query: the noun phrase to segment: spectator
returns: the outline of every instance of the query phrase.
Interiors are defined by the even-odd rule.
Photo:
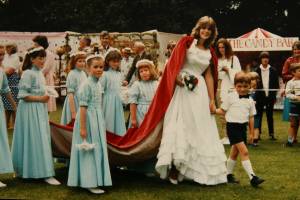
[[[17,99],[18,94],[18,90],[19,80],[20,79],[19,74],[21,63],[19,57],[17,53],[17,48],[16,44],[9,44],[5,46],[6,52],[3,62],[3,67],[8,79],[8,84],[10,88],[15,103],[18,103],[18,97]],[[8,129],[12,129],[14,126],[15,119],[16,113],[13,107],[6,97],[5,95],[1,98],[3,99],[6,116],[6,121]],[[10,125],[10,119],[12,119],[12,123]]]
[[[126,76],[125,80],[127,83],[128,84],[131,80],[133,75],[136,74],[136,64],[139,60],[146,59],[153,61],[151,55],[146,53],[145,48],[144,42],[138,41],[134,43],[134,50],[136,54],[132,63],[132,65],[129,70]]]
[[[91,45],[91,39],[87,36],[85,36],[81,38],[79,42],[79,49],[77,50],[82,51],[83,51],[87,53],[91,53],[92,52]]]
[[[268,52],[261,52],[259,59],[261,63],[259,67],[256,70],[260,77],[261,82],[258,82],[257,89],[258,89],[255,94],[256,98],[256,104],[258,120],[258,124],[260,135],[261,133],[261,126],[264,107],[266,107],[266,111],[267,119],[268,124],[269,136],[271,140],[276,140],[274,132],[273,112],[275,101],[276,103],[276,97],[277,91],[274,91],[274,89],[279,89],[279,80],[277,70],[273,67],[269,65],[270,56]]]

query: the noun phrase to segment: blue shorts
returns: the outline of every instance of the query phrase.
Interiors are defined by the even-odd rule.
[[[295,103],[291,102],[290,104],[290,108],[289,115],[291,117],[300,117],[300,103]]]

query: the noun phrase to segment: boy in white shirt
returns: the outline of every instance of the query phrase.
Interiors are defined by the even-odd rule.
[[[253,171],[251,163],[249,157],[248,150],[246,145],[247,141],[247,126],[249,123],[250,136],[253,137],[254,133],[254,116],[256,113],[255,105],[253,99],[249,97],[249,93],[251,80],[249,76],[243,72],[239,72],[235,75],[234,82],[235,91],[229,93],[227,97],[223,102],[220,109],[219,107],[216,111],[216,113],[221,115],[225,115],[226,122],[226,128],[230,143],[231,149],[229,157],[227,161],[227,167],[228,173],[227,177],[228,183],[240,183],[234,177],[233,172],[236,162],[238,155],[241,157],[242,165],[249,177],[251,185],[254,187],[256,187],[265,181],[264,180],[255,175]]]
[[[290,119],[290,127],[289,131],[288,140],[286,146],[291,147],[292,147],[294,142],[296,139],[297,133],[296,135],[298,129],[300,117],[300,63],[296,63],[292,65],[291,66],[290,70],[294,78],[287,82],[286,87],[286,96],[290,101],[290,109],[289,113]]]

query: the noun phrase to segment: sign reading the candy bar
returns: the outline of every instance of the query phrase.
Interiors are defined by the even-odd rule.
[[[293,43],[299,39],[296,37],[288,37],[282,38],[284,37],[280,38],[246,38],[228,39],[234,51],[291,51]]]

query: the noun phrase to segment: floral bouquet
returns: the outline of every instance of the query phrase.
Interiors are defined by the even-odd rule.
[[[85,138],[81,144],[76,144],[76,147],[80,150],[89,151],[94,149],[96,145],[97,144],[92,144],[87,142]]]
[[[184,83],[188,90],[193,91],[194,89],[198,83],[198,78],[196,76],[189,74],[185,72],[186,73],[182,74],[182,78]]]

